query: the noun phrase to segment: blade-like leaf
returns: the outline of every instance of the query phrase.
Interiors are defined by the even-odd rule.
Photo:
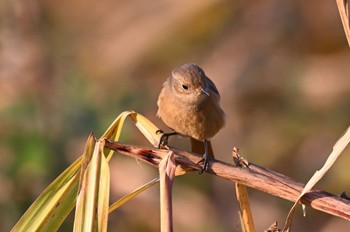
[[[92,135],[94,134],[90,134],[86,143],[84,151],[82,156],[81,165],[80,177],[79,184],[80,182],[79,190],[80,192],[83,177],[85,173],[89,163],[90,163],[95,147],[96,142],[96,138]]]
[[[149,141],[154,147],[157,147],[159,143],[161,136],[161,134],[156,132],[159,131],[159,128],[157,127],[150,121],[145,117],[143,115],[132,112],[134,113],[130,114],[130,118],[132,119],[136,126],[141,132]]]
[[[304,194],[311,190],[316,184],[327,172],[333,165],[335,162],[340,156],[343,151],[350,142],[350,127],[348,127],[346,131],[342,137],[336,142],[331,153],[328,157],[325,163],[320,170],[317,170],[307,183],[299,196],[290,210],[287,217],[283,231],[291,231],[292,221],[295,211],[296,208]]]
[[[239,205],[241,222],[243,230],[241,231],[246,231],[255,232],[255,228],[252,214],[250,205],[249,198],[246,186],[238,183],[236,183],[236,194],[237,200]]]
[[[133,111],[125,111],[119,115],[110,126],[106,131],[101,137],[100,139],[106,139],[118,141],[121,133],[121,130],[123,126],[125,120],[129,115],[133,113]],[[108,162],[112,156],[114,153],[115,152],[111,150],[107,156],[107,157]]]
[[[79,173],[80,169],[81,159],[79,158],[58,177],[55,181],[50,184],[31,206],[12,229],[12,231],[56,231],[73,208],[75,201],[78,188]]]
[[[87,141],[84,152],[82,156],[82,166],[80,175],[79,188],[78,199],[76,203],[75,219],[74,224],[74,231],[82,231],[84,228],[83,219],[84,221],[84,209],[85,211],[84,205],[85,207],[84,202],[85,198],[83,196],[87,195],[86,194],[86,190],[87,186],[86,180],[87,170],[88,168],[94,153],[96,147],[96,141],[92,135],[90,135]]]
[[[350,45],[350,29],[349,6],[349,1],[347,0],[336,0],[337,5],[341,19],[346,37],[348,42],[349,47]]]
[[[152,122],[142,115],[132,111],[126,111],[122,113],[121,113],[101,137],[101,138],[105,138],[117,141],[119,139],[122,127],[126,118],[126,117],[130,117],[136,126],[141,132],[150,142],[153,146],[158,146],[158,145],[161,135],[156,133],[159,129],[159,128],[155,126]]]
[[[157,127],[150,121],[145,117],[133,111],[125,111],[119,115],[111,125],[101,137],[100,139],[104,139],[102,138],[118,141],[121,133],[122,128],[126,118],[130,117],[136,126],[141,132],[149,141],[153,146],[157,147],[159,143],[161,136],[161,134],[157,133],[156,132],[160,129]],[[110,151],[110,152],[107,157],[108,161],[110,159],[114,152],[115,151]]]
[[[119,115],[110,126],[106,131],[101,137],[101,139],[104,138],[112,140],[118,141],[121,133],[121,130],[125,120],[129,115],[135,113],[132,111],[125,111]]]
[[[99,190],[97,203],[98,205],[97,211],[98,217],[98,231],[107,231],[107,227],[109,210],[109,204],[110,182],[110,171],[108,162],[105,156],[103,154],[101,157],[100,171],[99,184]]]
[[[12,229],[12,231],[56,231],[73,208],[75,203],[78,190],[82,190],[79,185],[79,172],[81,177],[86,171],[87,167],[90,162],[91,156],[86,156],[82,162],[81,157],[69,167],[53,182],[46,189],[31,206]],[[101,141],[105,138],[117,141],[118,142],[125,119],[129,116],[138,128],[153,145],[157,146],[161,135],[156,134],[158,128],[146,118],[132,111],[126,111],[119,115],[107,130],[101,138]],[[104,208],[108,201],[109,185],[109,169],[106,162],[111,158],[113,151],[110,151],[105,161],[103,154],[100,158],[99,167],[101,171],[99,174],[101,178],[96,177],[95,181],[99,180],[98,205],[104,205],[98,212],[98,215],[106,215]],[[112,208],[121,205],[138,194],[156,183],[156,181],[152,184],[143,186],[131,194],[119,200]],[[98,220],[99,229],[104,231],[105,226],[106,216],[102,216]],[[87,151],[86,154],[92,155],[91,151]],[[89,148],[93,150],[94,145]]]
[[[109,211],[109,213],[111,213],[130,200],[135,197],[139,194],[146,190],[154,185],[159,182],[159,178],[158,177],[154,179],[142,186],[130,193],[121,198],[110,206]]]
[[[83,159],[91,157],[91,159],[83,173],[80,180],[81,186],[77,200],[74,227],[74,231],[107,231],[108,208],[109,192],[109,169],[107,161],[103,154],[104,142],[98,141],[95,143],[90,139]],[[91,146],[94,146],[93,155],[86,153],[91,151]]]

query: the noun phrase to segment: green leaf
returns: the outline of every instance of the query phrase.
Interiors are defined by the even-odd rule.
[[[109,187],[110,176],[108,162],[114,151],[110,151],[106,159],[103,153],[104,146],[103,139],[119,140],[122,128],[126,118],[130,117],[136,126],[153,145],[157,147],[161,135],[155,133],[158,129],[153,123],[143,116],[132,111],[125,111],[119,115],[106,131],[98,142],[95,145],[95,139],[90,135],[85,150],[83,159],[79,158],[69,167],[55,180],[51,183],[30,207],[13,228],[12,231],[56,231],[74,207],[79,189],[79,202],[76,210],[75,229],[88,228],[92,228],[91,225],[97,226],[96,230],[103,231],[107,230]],[[137,190],[121,199],[111,208],[120,206],[141,192],[155,184],[159,180],[155,180],[143,186]],[[95,205],[97,208],[97,219],[93,210],[93,209]],[[85,223],[87,224],[81,225],[77,223]],[[79,179],[84,180],[79,183]],[[85,217],[90,219],[85,221]],[[93,220],[97,220],[96,224]]]
[[[56,231],[73,208],[75,203],[76,196],[78,188],[78,184],[81,159],[79,158],[58,177],[55,181],[50,184],[31,206],[16,224],[11,231],[15,232],[20,231]]]

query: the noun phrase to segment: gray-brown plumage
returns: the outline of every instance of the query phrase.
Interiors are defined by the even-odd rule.
[[[195,64],[185,64],[174,69],[171,74],[164,83],[158,99],[158,110],[157,114],[169,128],[182,135],[190,137],[196,140],[204,142],[205,146],[205,150],[203,158],[205,165],[204,170],[208,168],[207,160],[209,143],[208,145],[208,140],[214,136],[225,124],[225,114],[221,108],[220,103],[220,95],[215,85],[205,74],[201,67]]]

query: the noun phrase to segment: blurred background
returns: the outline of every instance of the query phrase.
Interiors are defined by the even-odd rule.
[[[162,129],[167,129],[155,116],[157,109],[156,101],[163,82],[174,67],[191,62],[198,63],[215,83],[222,95],[222,105],[227,115],[227,126],[211,140],[218,159],[231,162],[231,147],[237,146],[244,157],[252,162],[289,176],[305,183],[326,159],[336,141],[350,124],[350,53],[335,2],[327,0],[293,1],[265,0],[251,2],[221,0],[179,1],[118,1],[114,0],[94,1],[73,1],[13,0],[0,1],[0,231],[8,231],[44,189],[82,153],[87,136],[92,132],[98,137],[107,129],[117,115],[126,110],[133,110],[146,116]],[[193,173],[176,179],[174,185],[174,231],[241,231],[233,183],[209,176]],[[159,231],[159,191],[157,185],[110,215],[109,231]],[[111,200],[114,201],[157,176],[157,170],[130,158],[117,155],[111,161]],[[276,219],[282,226],[292,203],[250,188],[249,192],[257,231],[267,229]],[[307,218],[302,217],[300,209],[294,220],[294,231],[345,231],[350,227],[347,221],[307,208]],[[350,190],[349,148],[316,187],[336,194]],[[127,123],[122,134],[122,142],[149,145],[132,123]],[[172,138],[170,143],[188,149],[188,139]],[[59,231],[71,231],[73,219],[71,214]]]

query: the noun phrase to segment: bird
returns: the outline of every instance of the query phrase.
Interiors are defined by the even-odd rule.
[[[202,159],[198,162],[203,162],[203,167],[200,173],[208,171],[209,165],[209,157],[214,157],[210,142],[210,138],[217,134],[225,125],[225,114],[221,107],[220,100],[220,94],[214,83],[206,75],[202,68],[196,64],[191,63],[182,65],[173,69],[170,76],[164,82],[157,101],[158,108],[157,115],[173,132],[169,133],[163,133],[160,140],[159,147],[166,145],[168,141],[169,136],[176,135],[180,135],[191,138],[192,151],[198,153],[198,151],[204,152]]]

